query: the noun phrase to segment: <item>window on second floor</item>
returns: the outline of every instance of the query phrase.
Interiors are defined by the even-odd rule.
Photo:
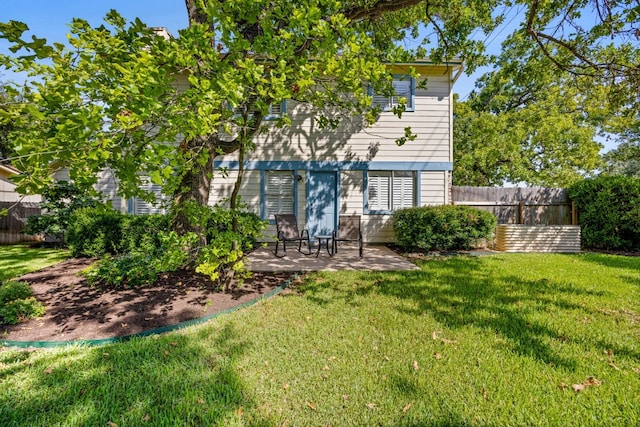
[[[279,103],[270,104],[268,109],[268,113],[263,118],[263,120],[274,120],[284,115],[286,111],[286,101],[283,101]],[[244,106],[241,106],[234,109],[234,113],[238,115],[242,114],[244,110]],[[248,114],[251,115],[255,109],[251,109]],[[250,99],[250,101],[254,101],[254,99]]]
[[[376,211],[387,212],[415,206],[416,195],[415,172],[411,171],[368,171],[368,211]]]
[[[413,78],[408,76],[402,77],[394,77],[392,84],[394,91],[393,95],[389,96],[373,93],[373,106],[378,106],[382,108],[382,111],[390,111],[395,106],[399,105],[403,101],[406,106],[406,111],[414,111],[415,95],[415,86]]]

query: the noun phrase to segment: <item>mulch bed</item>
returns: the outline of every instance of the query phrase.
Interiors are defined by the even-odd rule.
[[[72,259],[26,275],[19,279],[31,283],[36,298],[47,307],[45,316],[15,325],[0,325],[0,341],[61,341],[102,339],[135,334],[214,314],[218,312],[236,307],[263,295],[281,285],[292,277],[294,273],[254,273],[252,278],[245,280],[242,286],[226,292],[218,290],[216,284],[201,275],[185,271],[165,274],[152,286],[129,289],[92,287],[77,273],[91,265],[92,259]]]

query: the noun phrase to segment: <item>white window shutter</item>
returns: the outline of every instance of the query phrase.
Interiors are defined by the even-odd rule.
[[[373,94],[373,106],[382,108],[383,110],[386,109],[390,108],[390,99],[389,97],[377,94]]]
[[[390,199],[391,191],[391,174],[388,172],[370,172],[368,178],[368,198],[369,210],[390,210],[391,208]]]
[[[414,190],[415,182],[414,177],[412,172],[395,172],[393,179],[393,209],[395,210],[414,206],[414,196],[415,192]]]
[[[283,102],[271,104],[270,103],[267,116],[281,116],[283,113]],[[255,103],[257,99],[256,95],[251,95],[248,100],[247,104],[251,103],[251,107],[249,111],[249,116],[253,115],[256,112]],[[242,115],[244,111],[244,104],[234,109],[234,114],[238,115]]]
[[[290,214],[294,213],[294,200],[293,195],[294,183],[294,179],[292,171],[266,171],[266,184],[265,193],[266,211],[267,217],[271,217],[275,214]]]
[[[166,210],[163,206],[163,202],[165,198],[163,194],[161,185],[157,184],[151,183],[148,177],[144,177],[141,186],[141,188],[146,191],[151,192],[155,195],[156,202],[152,203],[146,201],[136,197],[134,201],[134,214],[141,215],[160,213],[164,214]]]
[[[282,103],[277,103],[269,105],[269,115],[272,116],[281,116],[283,112],[282,105]]]
[[[413,92],[412,94],[413,81],[411,77],[407,76],[402,78],[394,78],[392,84],[394,95],[390,97],[374,93],[372,97],[374,107],[380,107],[384,110],[388,110],[400,104],[400,98],[404,98],[406,107],[408,109],[413,109]]]

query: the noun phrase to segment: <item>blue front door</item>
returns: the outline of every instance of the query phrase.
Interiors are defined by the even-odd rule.
[[[317,235],[330,235],[335,228],[336,222],[337,176],[337,172],[312,172],[308,174],[306,207],[307,215],[307,225],[311,238]]]

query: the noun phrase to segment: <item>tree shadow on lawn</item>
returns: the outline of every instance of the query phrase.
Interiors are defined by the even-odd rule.
[[[518,354],[555,366],[573,370],[577,369],[578,361],[560,354],[551,342],[571,342],[574,338],[566,335],[545,322],[532,320],[534,314],[543,313],[551,318],[560,310],[584,312],[584,318],[593,315],[584,305],[577,302],[575,297],[585,296],[603,296],[605,292],[584,289],[557,281],[547,279],[527,280],[516,274],[496,276],[479,258],[461,256],[440,261],[434,260],[428,261],[434,268],[430,268],[428,264],[419,271],[384,273],[362,273],[357,280],[357,286],[331,286],[347,304],[358,304],[362,297],[374,293],[391,296],[410,304],[398,304],[397,309],[405,313],[417,316],[428,314],[443,325],[453,329],[471,326],[488,330],[506,339],[506,347]],[[605,340],[593,341],[589,345],[633,357],[640,357],[640,353]],[[330,302],[317,292],[329,285],[322,281],[305,287],[305,293],[308,298],[321,304]],[[574,341],[583,340],[582,336]]]
[[[618,277],[626,282],[639,287],[640,289],[640,257],[637,253],[627,256],[591,252],[581,254],[580,256],[582,260],[601,266],[610,268],[626,270],[630,271],[631,273],[626,272]]]
[[[198,336],[175,334],[133,340],[128,342],[91,348],[81,348],[36,358],[33,352],[29,359],[0,356],[6,369],[0,370],[0,382],[9,375],[30,378],[18,387],[5,383],[2,387],[14,387],[14,391],[0,393],[0,418],[10,425],[138,425],[221,425],[242,415],[244,409],[256,415],[256,403],[246,389],[237,372],[237,363],[252,344],[239,334],[233,325],[227,325],[221,329],[204,328],[198,332]],[[254,420],[254,425],[271,425],[269,420]]]

